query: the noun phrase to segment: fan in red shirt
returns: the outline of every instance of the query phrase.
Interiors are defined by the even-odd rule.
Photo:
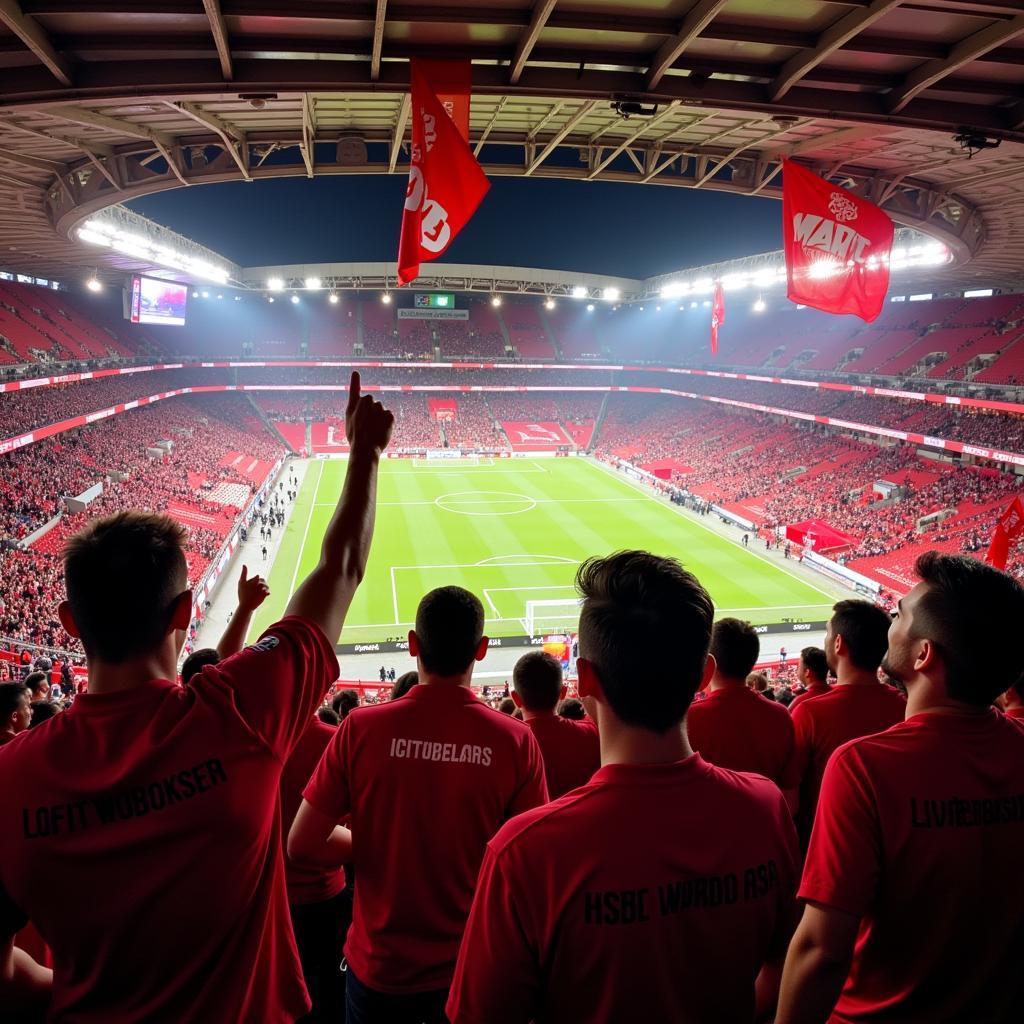
[[[176,663],[192,615],[181,526],[169,517],[134,511],[95,521],[70,541],[64,557],[68,600],[58,610],[64,628],[82,641],[89,667],[89,689],[68,711],[0,751],[0,774],[19,783],[0,789],[0,1003],[7,1012],[49,1012],[49,1018],[81,1022],[292,1021],[309,1008],[288,916],[279,806],[280,771],[338,670],[334,644],[365,567],[373,530],[377,466],[394,418],[371,398],[360,398],[358,375],[354,375],[345,418],[352,448],[342,498],[325,534],[320,562],[291,597],[284,619],[269,628],[256,645],[203,670],[186,690],[175,682]],[[52,976],[14,946],[10,938],[30,918],[54,956]]]
[[[600,767],[600,745],[596,727],[589,716],[582,721],[573,721],[556,715],[557,704],[566,694],[561,665],[553,656],[543,651],[531,651],[518,659],[513,670],[513,702],[523,713],[523,720],[538,742],[543,759],[549,796],[554,799],[586,783]]]
[[[1008,689],[1004,695],[1004,712],[1008,718],[1024,720],[1024,674],[1013,686]]]
[[[1024,649],[1013,641],[1024,619],[1024,589],[1019,582],[978,560],[929,551],[917,560],[918,585],[901,601],[890,629],[883,670],[908,689],[906,720],[881,733],[848,742],[834,753],[827,767],[799,894],[806,907],[786,960],[777,1024],[888,1022],[931,1024],[1024,1020],[1024,875],[1024,726],[993,710],[992,703],[1024,670]]]
[[[825,651],[821,648],[810,646],[802,649],[797,669],[797,679],[806,689],[793,698],[788,708],[790,714],[802,703],[809,699],[828,693],[831,688],[828,683],[828,665]]]
[[[769,778],[782,790],[792,811],[796,809],[799,777],[796,771],[793,723],[787,708],[761,696],[746,685],[746,680],[758,658],[760,646],[757,634],[749,623],[733,618],[723,618],[714,624],[710,651],[717,665],[704,700],[693,704],[687,716],[687,733],[692,747],[711,763],[734,771],[755,772]]]
[[[782,955],[792,927],[798,848],[791,817],[779,790],[764,778],[712,767],[690,748],[683,719],[698,687],[715,669],[708,652],[713,616],[712,600],[696,578],[675,561],[633,550],[585,562],[578,572],[577,587],[583,597],[579,633],[580,691],[600,731],[603,766],[588,784],[507,823],[488,844],[447,1007],[452,1024],[660,1021],[754,1021],[756,1011],[773,1007],[776,972],[764,964]]]
[[[810,833],[822,778],[830,756],[842,744],[852,739],[882,731],[903,720],[906,712],[905,699],[895,688],[879,682],[878,670],[888,644],[889,614],[871,602],[860,600],[844,600],[836,604],[826,630],[825,652],[829,668],[838,682],[826,694],[806,700],[792,715],[796,736],[796,760],[801,783],[798,829],[805,842]]]
[[[6,745],[29,728],[32,719],[31,692],[28,686],[22,682],[5,682],[0,685],[0,746]]]
[[[338,865],[351,858],[358,877],[352,923],[345,946],[347,1019],[352,1024],[373,1021],[441,1022],[460,941],[486,843],[509,817],[548,801],[540,751],[528,727],[478,701],[470,688],[474,664],[487,654],[483,607],[476,597],[460,587],[442,587],[421,599],[414,630],[409,633],[410,652],[417,658],[418,684],[397,701],[355,709],[338,728],[307,788],[289,837],[288,852],[295,859]],[[338,822],[350,818],[352,843]]]

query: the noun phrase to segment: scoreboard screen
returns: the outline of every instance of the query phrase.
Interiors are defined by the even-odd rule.
[[[454,293],[416,293],[414,296],[414,308],[452,309],[455,308],[455,297]]]

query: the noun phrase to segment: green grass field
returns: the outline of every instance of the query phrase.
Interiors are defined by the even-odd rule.
[[[757,623],[789,618],[825,619],[835,599],[818,589],[686,517],[618,475],[584,459],[539,459],[453,461],[389,460],[381,463],[376,530],[367,574],[350,611],[341,642],[372,642],[407,633],[421,595],[438,585],[459,584],[476,593],[484,603],[490,636],[525,633],[526,602],[533,600],[572,601],[575,569],[582,559],[624,548],[640,548],[679,558],[708,588],[721,615],[736,615]],[[291,593],[318,559],[322,537],[341,490],[346,466],[344,461],[311,462],[269,576],[272,594],[256,616],[253,637],[280,615]],[[536,610],[536,632],[554,632],[575,620],[572,604]]]

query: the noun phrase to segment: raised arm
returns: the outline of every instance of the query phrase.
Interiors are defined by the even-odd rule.
[[[318,624],[331,642],[338,639],[353,596],[365,572],[375,521],[377,471],[380,457],[390,438],[394,422],[394,416],[372,397],[360,395],[360,376],[353,371],[346,413],[346,433],[351,446],[344,487],[339,503],[325,534],[319,563],[294,593],[285,614],[301,616]]]
[[[258,575],[250,579],[247,575],[247,566],[243,564],[237,590],[238,596],[238,606],[217,646],[218,655],[223,659],[240,651],[244,644],[254,611],[263,603],[270,593],[269,587],[264,579]]]
[[[28,954],[14,945],[13,937],[7,937],[0,945],[0,1005],[13,1013],[18,1020],[43,1020],[49,1005],[53,971],[40,965]]]

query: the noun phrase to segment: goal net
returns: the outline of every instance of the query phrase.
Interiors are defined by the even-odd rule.
[[[576,632],[578,628],[581,598],[530,600],[526,602],[523,622],[528,636],[537,636],[545,634]]]

